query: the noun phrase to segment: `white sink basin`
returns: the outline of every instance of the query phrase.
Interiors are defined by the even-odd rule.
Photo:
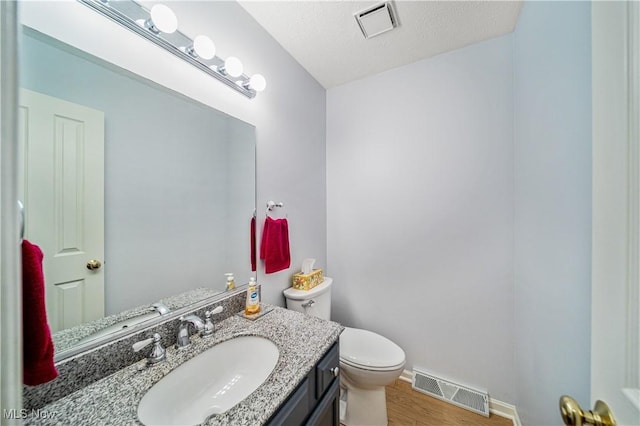
[[[242,336],[220,343],[182,364],[149,389],[142,399],[138,407],[138,418],[144,425],[197,425],[213,414],[223,413],[247,397],[263,383],[274,369],[279,357],[279,352],[275,344],[264,338],[252,336]]]

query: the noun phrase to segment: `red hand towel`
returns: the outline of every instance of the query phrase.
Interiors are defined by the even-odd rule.
[[[251,269],[254,273],[256,270],[256,266],[257,262],[256,257],[256,243],[255,239],[256,235],[256,218],[254,215],[251,219],[250,230],[250,241],[251,247],[250,251],[251,261]]]
[[[26,385],[36,385],[48,382],[56,378],[58,374],[54,364],[54,348],[46,315],[44,277],[42,266],[43,254],[40,248],[26,240],[22,242],[22,262],[23,284],[22,292],[23,308],[23,380]]]
[[[265,264],[265,274],[273,273],[289,268],[290,264],[290,253],[288,231],[288,223],[286,219],[273,219],[267,216],[265,222],[262,237],[260,252],[260,258],[264,260]]]

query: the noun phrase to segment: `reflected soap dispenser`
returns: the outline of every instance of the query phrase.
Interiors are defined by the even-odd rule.
[[[223,274],[227,277],[226,280],[226,288],[225,286],[226,291],[229,291],[235,289],[235,282],[233,273],[227,273]]]
[[[247,291],[245,311],[245,315],[252,315],[256,314],[260,312],[260,300],[258,288],[257,284],[254,277],[250,277]]]

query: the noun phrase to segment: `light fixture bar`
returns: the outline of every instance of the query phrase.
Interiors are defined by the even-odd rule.
[[[189,47],[193,45],[193,40],[178,30],[170,34],[161,32],[157,34],[145,27],[143,23],[150,19],[150,12],[139,4],[132,0],[77,0],[81,3],[91,8],[97,12],[152,42],[230,87],[251,99],[256,96],[256,91],[242,82],[249,82],[250,77],[244,74],[234,77],[218,70],[224,66],[224,60],[216,55],[211,59],[205,59],[189,54]]]

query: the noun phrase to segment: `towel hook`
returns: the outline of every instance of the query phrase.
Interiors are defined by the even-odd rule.
[[[18,201],[17,200],[20,217],[20,236],[19,240],[20,244],[22,242],[24,238],[25,224],[25,214],[24,207],[23,203],[19,200]]]
[[[285,205],[281,202],[277,203],[271,200],[267,202],[266,214],[267,216],[269,212],[273,210],[274,207],[282,207]]]

